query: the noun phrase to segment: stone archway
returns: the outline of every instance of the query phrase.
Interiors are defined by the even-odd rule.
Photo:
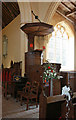
[[[58,7],[60,3],[61,2],[51,2],[46,13],[44,20],[45,22],[50,23],[50,22],[56,11],[56,10]]]

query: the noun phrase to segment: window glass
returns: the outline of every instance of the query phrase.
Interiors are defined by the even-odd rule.
[[[70,49],[74,47],[74,41],[71,39],[69,39],[69,36],[66,30],[65,31],[65,27],[60,24],[59,24],[55,26],[54,31],[52,34],[52,35],[48,43],[47,48],[47,60],[52,63],[61,63],[61,67],[63,71],[64,68],[64,70],[68,70],[71,68],[69,67],[71,64],[69,62],[69,59],[71,59],[70,62],[73,62],[74,64],[74,59],[70,58],[73,57],[74,51],[72,49],[72,53],[73,53],[71,56],[70,53]],[[71,70],[72,69],[74,69],[74,67],[72,63]],[[70,44],[71,43],[73,44]]]

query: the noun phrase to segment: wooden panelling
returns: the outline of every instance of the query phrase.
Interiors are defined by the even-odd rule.
[[[42,76],[41,78],[42,74],[43,70],[42,71],[41,60],[41,56],[42,50],[33,50],[35,51],[30,51],[26,53],[25,54],[25,71],[27,75],[29,81],[32,83],[35,81],[37,81],[39,84],[39,94],[40,96],[40,94],[42,90],[43,83],[42,80]],[[39,96],[38,96],[38,97],[39,97]]]
[[[43,51],[37,50],[33,51],[32,51],[25,53],[25,71],[29,78],[29,73],[30,67],[31,65],[33,70],[33,66],[40,65],[41,63],[41,52]]]

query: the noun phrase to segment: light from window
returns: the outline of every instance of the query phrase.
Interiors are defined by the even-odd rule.
[[[74,40],[73,39],[69,39],[69,36],[64,27],[60,24],[59,24],[55,26],[54,31],[52,34],[52,35],[47,46],[47,60],[52,63],[61,63],[61,67],[63,71],[64,70],[74,69],[74,65],[73,67],[74,63],[74,48],[73,50],[74,46]],[[70,49],[71,51],[71,56],[70,53]]]

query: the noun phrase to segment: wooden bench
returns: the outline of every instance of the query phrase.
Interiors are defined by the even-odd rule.
[[[61,118],[65,118],[66,112],[66,99],[64,95],[59,95],[53,96],[49,97],[51,96],[48,97],[45,95],[43,91],[42,92],[40,96],[40,100],[39,113],[39,119],[41,120],[42,119],[46,120],[47,119],[53,120],[54,119],[59,119],[61,116]],[[69,118],[74,118],[72,119],[76,118],[76,104],[71,102],[70,103],[70,109]],[[73,99],[76,98],[76,93],[74,93]]]

